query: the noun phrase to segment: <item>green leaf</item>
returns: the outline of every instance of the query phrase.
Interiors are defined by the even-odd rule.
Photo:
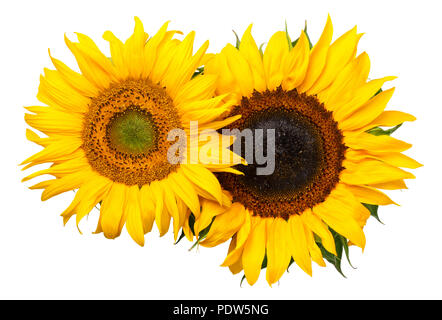
[[[368,204],[362,203],[370,212],[371,217],[372,216],[382,224],[384,224],[380,219],[378,215],[378,210],[379,206],[377,205]]]

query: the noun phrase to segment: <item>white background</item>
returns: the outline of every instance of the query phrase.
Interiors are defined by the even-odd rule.
[[[441,1],[262,1],[89,1],[10,1],[1,3],[0,14],[1,49],[0,54],[1,141],[0,278],[0,298],[63,298],[208,299],[216,298],[265,299],[345,299],[442,298],[441,241],[442,212],[441,207],[441,79]],[[342,278],[331,266],[324,268],[315,267],[312,279],[295,266],[270,289],[263,273],[256,286],[240,285],[241,275],[232,276],[228,269],[219,267],[227,250],[227,244],[214,249],[202,248],[189,252],[190,242],[184,241],[174,247],[171,233],[160,239],[156,230],[148,235],[145,248],[141,248],[132,241],[125,230],[120,238],[108,241],[101,235],[92,235],[99,214],[96,210],[80,224],[84,235],[79,234],[72,220],[65,228],[59,215],[75,194],[70,192],[45,202],[40,201],[40,192],[27,189],[32,183],[21,184],[24,175],[17,164],[40,149],[25,139],[24,106],[38,104],[36,97],[40,74],[44,67],[52,68],[47,51],[49,47],[54,56],[74,67],[74,61],[64,43],[64,33],[73,38],[76,31],[89,34],[107,54],[106,42],[100,37],[105,30],[112,30],[118,37],[127,38],[133,30],[135,14],[141,18],[148,33],[153,35],[165,20],[172,20],[172,26],[185,32],[197,30],[197,46],[207,39],[211,41],[209,51],[215,52],[234,39],[232,28],[241,35],[250,22],[254,23],[254,34],[258,43],[267,41],[272,33],[283,29],[285,20],[294,39],[308,19],[311,41],[316,42],[325,23],[328,12],[332,16],[336,37],[357,24],[359,32],[365,33],[360,43],[360,52],[367,51],[372,61],[371,78],[392,75],[400,77],[391,84],[398,88],[388,108],[413,113],[419,120],[402,127],[395,136],[414,144],[408,153],[426,166],[414,171],[418,179],[408,182],[409,190],[389,193],[402,207],[389,206],[379,210],[385,226],[370,218],[366,228],[367,246],[363,255],[360,249],[352,248],[351,253],[356,270],[343,263],[347,279]]]

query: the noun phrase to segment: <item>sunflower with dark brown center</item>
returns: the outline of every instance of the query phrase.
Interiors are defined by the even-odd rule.
[[[177,152],[175,161],[169,161],[168,152],[176,141],[168,136],[172,130],[181,129],[185,134],[186,143],[198,153],[200,147],[210,145],[198,142],[198,134],[189,135],[189,121],[197,121],[202,128],[218,129],[239,117],[225,119],[220,116],[230,110],[231,104],[223,101],[226,95],[216,96],[215,91],[216,76],[210,75],[199,75],[194,78],[194,72],[203,62],[208,45],[207,40],[197,52],[193,53],[194,31],[181,40],[172,38],[179,32],[167,30],[168,22],[152,38],[147,35],[140,20],[137,17],[133,36],[123,43],[107,30],[102,37],[110,43],[110,58],[103,54],[91,39],[82,34],[77,34],[79,42],[75,43],[66,38],[66,44],[75,56],[81,73],[73,71],[60,61],[51,57],[56,70],[45,70],[45,75],[41,77],[38,99],[48,106],[27,107],[29,113],[25,115],[26,123],[47,136],[41,137],[31,130],[27,130],[27,139],[43,146],[43,150],[24,161],[25,168],[44,163],[52,163],[50,167],[32,174],[22,180],[26,181],[37,176],[48,174],[55,178],[35,184],[31,189],[43,189],[42,201],[64,192],[77,190],[74,200],[62,214],[65,223],[76,213],[78,223],[100,202],[100,212],[97,233],[102,232],[108,239],[119,236],[124,225],[132,238],[140,245],[144,245],[144,235],[151,230],[155,220],[161,236],[167,232],[172,218],[175,240],[181,227],[190,239],[191,233],[188,223],[190,212],[198,218],[200,211],[200,197],[225,205],[230,204],[213,172],[232,171],[229,164],[187,161],[188,152]]]
[[[217,94],[230,93],[236,97],[236,105],[228,115],[242,115],[241,119],[227,127],[231,129],[275,129],[275,171],[268,175],[258,175],[256,170],[261,164],[252,163],[235,168],[245,174],[240,176],[223,173],[218,174],[222,186],[234,203],[229,207],[220,206],[209,200],[202,200],[202,213],[195,223],[195,234],[210,226],[209,232],[199,241],[202,246],[212,247],[231,239],[229,251],[223,265],[229,267],[234,274],[243,270],[247,280],[251,285],[256,282],[263,266],[267,268],[266,277],[270,285],[278,281],[292,261],[307,273],[312,274],[311,260],[325,267],[319,244],[331,254],[336,254],[335,244],[331,229],[361,248],[365,246],[364,224],[371,213],[361,204],[384,205],[395,203],[378,189],[405,189],[404,179],[415,178],[412,174],[398,167],[417,168],[420,164],[401,153],[412,146],[386,135],[375,136],[366,131],[378,126],[395,126],[404,122],[415,120],[413,116],[397,111],[384,111],[395,88],[380,92],[384,82],[395,79],[391,77],[367,81],[371,63],[366,52],[356,56],[358,42],[361,36],[354,28],[343,35],[332,44],[332,24],[329,18],[322,35],[316,45],[311,49],[307,35],[303,31],[297,41],[292,42],[286,32],[276,32],[269,41],[263,54],[258,48],[251,34],[251,26],[244,33],[238,48],[228,45],[206,65],[205,73],[218,75]],[[264,151],[268,141],[263,139]]]

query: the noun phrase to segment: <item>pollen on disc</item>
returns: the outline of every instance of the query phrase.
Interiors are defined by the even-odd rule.
[[[182,129],[181,120],[171,98],[163,88],[146,79],[128,80],[113,84],[110,88],[103,90],[99,96],[92,99],[83,126],[83,143],[82,147],[92,168],[113,181],[130,185],[137,185],[141,186],[157,180],[161,180],[177,169],[177,164],[170,164],[167,158],[167,152],[173,142],[167,140],[167,135],[173,129]]]

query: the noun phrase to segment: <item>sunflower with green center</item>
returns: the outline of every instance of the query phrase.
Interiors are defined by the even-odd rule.
[[[256,175],[257,165],[251,163],[247,166],[240,165],[236,167],[244,175],[217,174],[225,193],[232,199],[232,206],[223,206],[207,199],[202,199],[202,210],[194,225],[196,236],[205,228],[204,238],[198,239],[201,246],[212,247],[231,239],[227,256],[222,265],[228,266],[234,274],[243,270],[249,285],[256,282],[262,268],[266,266],[266,280],[271,285],[278,281],[293,261],[308,274],[312,274],[312,260],[321,266],[325,266],[323,252],[337,256],[334,233],[363,249],[366,243],[363,228],[371,212],[363,205],[386,205],[395,203],[379,189],[406,189],[404,179],[413,179],[414,175],[400,168],[418,168],[420,164],[400,152],[410,149],[410,144],[386,135],[374,135],[369,130],[382,126],[394,126],[416,119],[411,115],[397,111],[384,111],[395,89],[381,91],[383,84],[395,77],[387,77],[368,81],[371,60],[365,52],[356,56],[358,43],[361,37],[354,27],[332,43],[332,23],[329,17],[318,43],[312,49],[306,32],[302,31],[298,40],[292,42],[286,32],[276,32],[270,39],[263,53],[251,36],[251,25],[245,32],[237,47],[229,44],[206,64],[205,73],[218,76],[216,93],[221,94],[233,94],[236,100],[229,116],[242,115],[241,119],[226,128],[251,129],[275,129],[275,169],[272,175]]]
[[[75,198],[62,214],[65,224],[75,213],[77,224],[99,203],[100,213],[96,234],[103,232],[105,237],[112,238],[119,236],[124,225],[132,238],[140,245],[144,245],[144,235],[152,229],[154,220],[162,236],[167,232],[172,218],[175,239],[180,228],[190,235],[188,223],[190,213],[199,218],[200,208],[199,197],[212,200],[219,204],[228,205],[229,201],[224,195],[213,171],[231,171],[229,165],[213,163],[204,164],[186,162],[188,153],[183,153],[175,164],[168,161],[168,151],[174,143],[167,135],[174,129],[182,129],[187,135],[187,144],[196,152],[207,144],[199,142],[197,134],[189,135],[189,121],[198,121],[200,130],[207,128],[216,130],[239,118],[221,119],[220,115],[228,111],[232,104],[226,101],[227,94],[215,95],[216,75],[194,75],[197,68],[203,64],[208,41],[194,54],[193,50],[194,32],[189,33],[182,41],[174,38],[178,31],[169,31],[167,22],[152,38],[147,35],[140,20],[136,17],[134,34],[124,43],[107,30],[102,37],[110,44],[110,58],[103,54],[87,35],[77,34],[78,42],[73,42],[65,36],[65,42],[75,57],[81,73],[75,72],[60,61],[50,56],[56,70],[45,70],[45,74],[41,76],[37,98],[46,106],[27,106],[26,123],[46,136],[41,136],[29,129],[26,133],[27,139],[45,148],[24,161],[25,168],[45,163],[51,163],[50,167],[27,176],[24,181],[43,175],[51,175],[55,178],[36,183],[31,189],[43,189],[42,201],[67,191],[77,190]],[[218,153],[214,152],[211,157],[216,157]]]

